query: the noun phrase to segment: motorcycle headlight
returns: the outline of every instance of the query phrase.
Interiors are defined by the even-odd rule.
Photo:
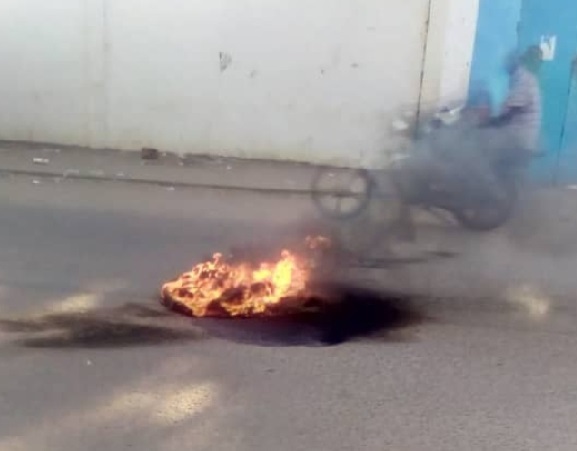
[[[396,166],[401,164],[410,157],[409,153],[407,152],[395,152],[390,155],[389,160],[389,164],[392,166]]]
[[[410,127],[408,122],[401,119],[396,119],[391,124],[394,131],[401,132],[407,131]]]

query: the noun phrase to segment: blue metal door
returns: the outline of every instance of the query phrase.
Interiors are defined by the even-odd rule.
[[[575,185],[577,182],[577,60],[575,60],[571,66],[571,71],[570,86],[568,98],[566,116],[564,126],[562,133],[561,149],[559,154],[558,173],[558,181],[562,184],[570,184]]]
[[[498,114],[506,97],[509,86],[509,77],[505,70],[504,62],[508,54],[515,49],[518,43],[517,27],[520,20],[521,0],[480,0],[479,5],[476,35],[470,74],[470,100],[477,101],[476,97],[481,95],[483,101],[486,96],[493,114]]]
[[[540,45],[544,54],[544,61],[540,74],[543,108],[542,141],[541,146],[545,155],[534,164],[534,174],[538,179],[548,182],[559,182],[566,183],[572,180],[577,183],[577,91],[572,92],[572,64],[577,53],[577,2],[573,0],[523,0],[519,28],[519,48],[522,50],[532,45]]]

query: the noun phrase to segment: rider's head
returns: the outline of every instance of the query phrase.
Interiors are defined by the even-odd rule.
[[[528,48],[523,54],[520,59],[520,63],[528,70],[535,73],[539,71],[543,60],[543,56],[542,51],[540,47],[535,45]]]
[[[520,66],[532,72],[538,72],[541,66],[543,57],[541,48],[537,45],[534,45],[527,48],[524,52],[520,53],[516,51],[511,52],[506,56],[505,67],[508,73],[514,73]]]

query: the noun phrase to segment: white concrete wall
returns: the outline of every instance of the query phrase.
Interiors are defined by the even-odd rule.
[[[463,101],[467,97],[476,30],[479,5],[479,0],[432,0],[431,7],[429,34],[426,48],[424,77],[421,102],[423,106],[450,104]]]
[[[442,58],[443,63],[440,96],[441,101],[465,98],[468,92],[476,30],[479,4],[479,0],[451,0],[448,14]]]
[[[426,77],[421,79],[430,0],[406,0],[399,2],[364,0],[4,0],[0,1],[0,53],[3,62],[0,71],[0,139],[40,141],[134,150],[146,145],[179,152],[348,164],[366,160],[387,147],[388,114],[398,106],[418,103],[423,81],[430,98],[468,81],[468,41],[445,37],[448,32],[469,34],[476,17],[475,0],[432,0],[431,34],[435,44],[428,47]],[[457,25],[447,32],[446,23]]]
[[[1,0],[0,5],[0,139],[39,141],[50,141],[66,143],[85,143],[87,136],[86,112],[89,88],[86,79],[88,58],[85,46],[85,3],[77,0]]]

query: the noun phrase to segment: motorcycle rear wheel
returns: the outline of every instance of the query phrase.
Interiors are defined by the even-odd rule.
[[[497,201],[489,202],[485,204],[453,211],[452,213],[456,220],[464,227],[471,230],[480,231],[492,231],[502,226],[510,219],[517,201],[518,194],[515,183],[511,182],[504,185],[501,198]]]

